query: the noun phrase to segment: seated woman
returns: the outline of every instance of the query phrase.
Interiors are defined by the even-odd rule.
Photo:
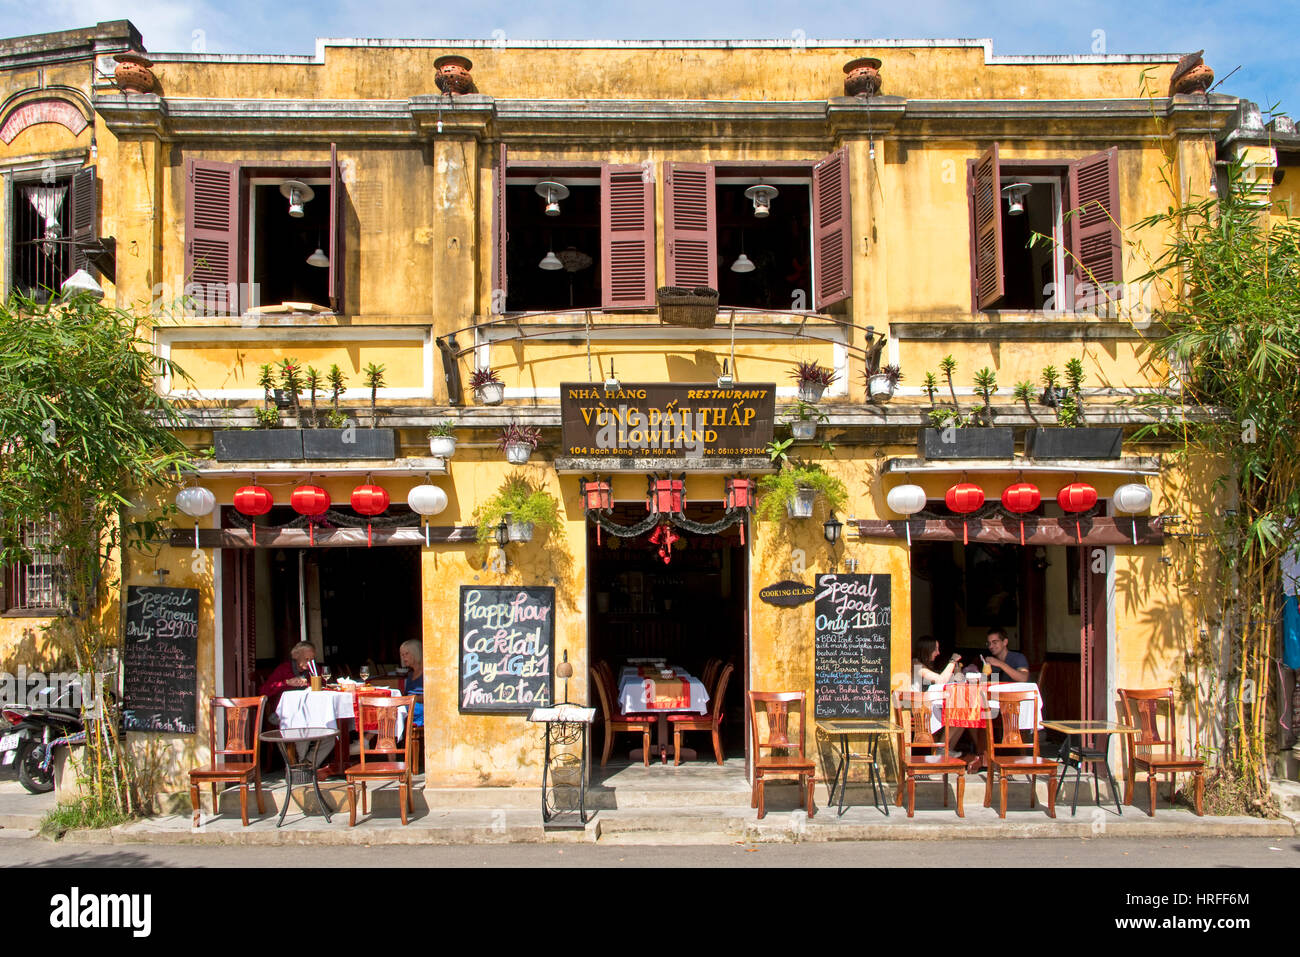
[[[399,655],[401,667],[409,669],[404,684],[404,695],[420,695],[422,699],[415,703],[413,713],[413,727],[423,727],[423,703],[422,646],[420,641],[412,639],[405,642],[400,646]]]
[[[933,684],[946,684],[959,666],[961,661],[960,656],[954,653],[941,673],[931,670],[939,655],[940,647],[939,642],[931,636],[927,635],[915,640],[912,667],[913,676],[912,681],[914,691],[923,691]]]

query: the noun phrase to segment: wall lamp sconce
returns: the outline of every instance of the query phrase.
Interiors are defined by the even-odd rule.
[[[1030,184],[1021,182],[1007,185],[1002,188],[1002,194],[1008,205],[1008,215],[1015,216],[1024,214],[1024,201],[1032,188]]]
[[[728,370],[728,360],[724,358],[722,366],[722,371],[717,380],[717,387],[720,389],[729,389],[733,387],[735,381],[734,377]]]
[[[311,187],[299,181],[290,180],[283,182],[280,186],[280,193],[287,198],[289,202],[288,215],[294,218],[300,218],[304,216],[304,204],[314,198],[314,192]]]
[[[617,392],[621,390],[621,384],[615,373],[613,361],[611,359],[610,371],[604,383],[604,389],[607,393],[612,392]]]
[[[823,525],[824,537],[829,544],[834,545],[838,542],[843,525],[832,512],[829,517]]]

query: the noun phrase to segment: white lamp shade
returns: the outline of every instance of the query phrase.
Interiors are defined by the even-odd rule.
[[[741,273],[753,272],[756,267],[752,260],[749,259],[746,254],[742,252],[730,268],[732,272]]]
[[[564,268],[563,262],[559,259],[553,251],[549,251],[545,257],[539,262],[539,268],[550,271],[560,270]]]
[[[436,515],[444,510],[448,503],[447,495],[440,487],[430,484],[422,484],[411,489],[407,497],[407,503],[411,510],[421,515],[426,516]]]
[[[97,299],[103,299],[104,291],[98,282],[84,269],[79,269],[60,285],[61,291],[72,295],[86,293]]]
[[[183,489],[177,493],[175,501],[179,510],[190,517],[198,518],[210,514],[215,506],[215,496],[211,491],[203,487],[191,486]]]
[[[319,246],[306,260],[307,264],[317,267],[323,268],[330,266],[330,261],[328,257]]]
[[[1134,483],[1119,486],[1112,495],[1112,502],[1117,511],[1128,514],[1134,514],[1146,511],[1150,508],[1153,498],[1153,491],[1144,484]]]
[[[912,515],[925,508],[927,500],[926,492],[920,485],[904,484],[889,490],[886,497],[886,503],[893,512],[904,515]]]

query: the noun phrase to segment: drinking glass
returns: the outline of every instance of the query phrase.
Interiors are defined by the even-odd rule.
[[[370,675],[370,670],[368,666],[363,665],[360,669],[359,674],[362,683],[368,682]]]

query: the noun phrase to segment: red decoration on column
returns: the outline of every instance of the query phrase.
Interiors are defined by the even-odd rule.
[[[585,512],[599,511],[608,511],[612,509],[612,492],[610,482],[598,479],[584,479],[580,482],[580,489],[583,500]],[[598,520],[595,522],[597,545],[601,545],[601,526]]]
[[[357,487],[351,494],[350,501],[353,509],[359,514],[369,518],[382,513],[386,510],[390,502],[388,493],[381,487],[369,484],[365,484]],[[367,544],[370,548],[372,544],[371,522],[367,522]]]
[[[1095,488],[1087,483],[1075,482],[1062,487],[1057,494],[1057,502],[1064,512],[1079,513],[1092,508],[1097,502],[1098,494]],[[1078,542],[1082,544],[1081,533],[1081,524],[1076,518],[1076,535]]]
[[[1001,500],[1004,507],[1010,512],[1022,515],[1036,509],[1041,501],[1041,494],[1038,488],[1030,483],[1020,482],[1009,486],[1002,493]],[[1023,517],[1020,522],[1020,540],[1021,546],[1025,544]]]
[[[727,478],[725,486],[726,492],[726,511],[730,512],[739,509],[748,509],[754,506],[756,499],[756,482],[753,478]],[[740,545],[745,546],[745,523],[743,519],[739,526],[740,538]]]
[[[661,479],[650,477],[648,481],[648,489],[647,508],[650,512],[660,514],[679,514],[683,512],[685,502],[684,477],[675,479],[671,478]]]
[[[329,509],[331,502],[329,494],[322,488],[312,485],[305,485],[295,488],[291,496],[291,504],[295,511],[302,515],[307,516],[309,521],[309,544],[314,545],[314,519],[320,517]]]
[[[972,483],[963,482],[950,487],[945,494],[945,503],[949,509],[960,514],[969,514],[981,508],[985,501],[985,496],[981,487]],[[968,545],[968,524],[963,520],[963,543]]]
[[[251,519],[252,542],[256,546],[256,516],[267,514],[274,504],[273,494],[268,490],[256,485],[240,487],[234,494],[233,503],[237,511]]]

